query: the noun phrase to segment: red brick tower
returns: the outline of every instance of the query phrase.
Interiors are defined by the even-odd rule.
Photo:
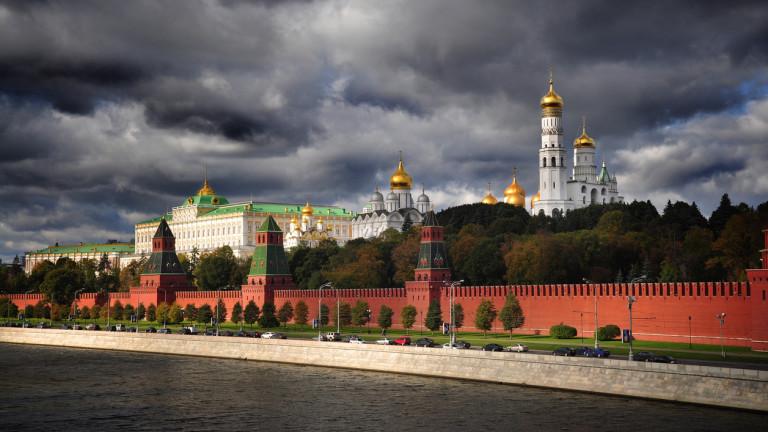
[[[249,274],[247,278],[247,282],[242,288],[245,303],[252,300],[260,307],[265,303],[274,303],[274,289],[291,289],[295,288],[289,269],[283,246],[283,233],[273,218],[269,215],[256,232],[255,237],[256,246],[253,255]]]
[[[406,294],[409,304],[414,305],[425,317],[431,300],[439,300],[441,288],[451,277],[444,240],[444,229],[439,224],[433,211],[429,211],[425,216],[422,227],[419,257],[415,271],[415,281],[406,281]]]
[[[760,251],[761,255],[761,268],[746,270],[747,276],[750,286],[750,296],[752,321],[751,326],[751,336],[752,342],[751,346],[753,350],[768,351],[768,316],[765,312],[768,308],[768,301],[767,297],[768,293],[768,229],[763,230],[764,240],[764,248]]]
[[[131,298],[145,304],[165,302],[170,303],[174,301],[176,291],[193,289],[178,259],[175,249],[175,238],[164,217],[160,223],[152,241],[153,250],[140,277],[140,286],[132,290]]]

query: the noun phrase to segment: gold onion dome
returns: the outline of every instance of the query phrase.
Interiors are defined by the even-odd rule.
[[[481,203],[484,204],[490,205],[494,205],[498,203],[498,199],[493,195],[490,189],[490,182],[488,185],[488,192],[482,200]]]
[[[399,163],[397,168],[390,178],[390,185],[392,190],[412,189],[412,185],[413,181],[412,177],[405,171],[402,155],[400,157]]]
[[[574,148],[581,148],[588,147],[595,148],[595,140],[586,133],[585,119],[583,121],[582,130],[582,134],[574,140]]]
[[[516,177],[516,171],[515,169],[513,176],[512,184],[511,182],[504,191],[504,202],[508,204],[525,207],[525,200],[526,192],[522,186],[517,182]]]
[[[532,196],[530,204],[531,209],[534,209],[535,205],[539,200],[540,202],[540,191],[534,195]]]
[[[301,212],[303,216],[312,216],[314,211],[313,207],[312,207],[308,201],[307,201],[306,205],[301,209]]]
[[[554,91],[553,80],[550,76],[549,84],[549,88],[548,93],[541,98],[540,105],[542,109],[549,108],[558,108],[562,109],[564,103],[563,98]]]
[[[207,180],[207,178],[205,178],[203,186],[198,190],[197,195],[202,196],[211,196],[216,194],[214,190],[209,184]]]

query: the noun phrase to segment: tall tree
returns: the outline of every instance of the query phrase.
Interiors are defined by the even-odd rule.
[[[175,324],[181,323],[183,319],[182,309],[178,304],[172,303],[168,311],[168,323]]]
[[[210,305],[206,303],[200,306],[197,310],[197,323],[209,323],[213,316],[213,311]]]
[[[727,193],[722,195],[719,206],[711,215],[709,221],[709,225],[713,232],[718,236],[724,229],[729,219],[740,212],[737,207],[732,205],[731,201]]]
[[[379,311],[377,320],[379,327],[386,330],[392,326],[393,310],[389,307],[385,305],[382,305]]]
[[[294,310],[293,306],[290,301],[286,301],[281,307],[278,312],[277,317],[278,321],[282,323],[284,327],[290,321],[294,316]]]
[[[192,322],[198,321],[197,320],[197,316],[198,310],[195,306],[194,304],[187,304],[184,309],[185,313],[184,312],[185,320]]]
[[[368,316],[369,304],[362,300],[358,300],[355,305],[352,309],[351,314],[351,321],[353,325],[357,326],[361,326],[367,323]]]
[[[411,329],[416,321],[417,309],[412,305],[407,305],[402,308],[401,314],[401,323],[403,327],[407,331]]]
[[[307,324],[309,312],[307,304],[304,301],[300,300],[296,305],[294,313],[294,321],[296,324],[303,325]]]
[[[233,307],[230,320],[234,323],[236,324],[243,320],[243,309],[241,304],[238,300]]]
[[[443,322],[441,310],[439,300],[432,300],[429,305],[429,306],[425,320],[425,325],[429,330],[433,332],[439,329]]]
[[[505,299],[505,303],[500,312],[499,317],[504,329],[505,330],[510,332],[510,339],[512,336],[512,332],[517,328],[521,327],[525,323],[525,318],[521,307],[517,298],[514,294],[509,293]]]
[[[258,321],[260,313],[260,311],[258,307],[252,299],[246,306],[244,313],[244,320],[246,324],[252,325]]]
[[[460,303],[454,303],[454,324],[456,329],[463,327],[465,316],[464,312],[463,307]]]
[[[227,309],[222,299],[219,299],[217,303],[217,307],[215,313],[217,322],[222,323],[226,321],[227,315]]]
[[[485,299],[479,304],[476,312],[475,323],[476,327],[484,332],[484,335],[487,335],[487,331],[491,330],[493,322],[496,318],[497,312],[493,304],[490,300]]]
[[[275,305],[272,303],[265,303],[263,306],[261,316],[259,319],[259,325],[264,328],[269,328],[278,327],[279,323],[275,315]]]

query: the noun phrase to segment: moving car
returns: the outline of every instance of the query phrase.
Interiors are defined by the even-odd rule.
[[[394,341],[385,337],[381,339],[377,339],[376,344],[385,345],[390,345],[394,344]]]
[[[569,347],[560,347],[555,349],[552,353],[552,355],[557,356],[575,356],[576,354],[574,349]]]
[[[411,338],[407,336],[402,336],[394,340],[395,345],[407,346],[405,345],[411,345]]]
[[[504,351],[504,347],[498,344],[493,343],[489,343],[482,347],[482,351],[485,351],[500,352]]]
[[[434,341],[432,339],[428,338],[424,337],[426,338],[421,338],[417,340],[416,339],[415,346],[420,347],[433,347],[436,345]]]
[[[529,348],[525,345],[521,344],[517,344],[513,345],[506,348],[507,351],[514,352],[528,352]]]
[[[453,344],[449,342],[442,345],[443,349],[468,349],[470,348],[470,344],[468,342],[464,341],[458,341]]]

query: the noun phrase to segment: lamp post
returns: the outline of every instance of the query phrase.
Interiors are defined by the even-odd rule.
[[[583,316],[583,312],[580,312],[581,330],[581,342],[582,346],[584,342],[584,333]]]
[[[691,323],[692,317],[690,314],[688,317],[689,336],[689,350],[693,349],[692,348],[692,334]]]
[[[635,296],[628,296],[627,299],[628,303],[629,315],[629,336],[628,334],[629,342],[629,350],[628,359],[630,362],[633,358],[632,345],[633,334],[632,327],[632,306],[637,300]]]
[[[449,283],[450,291],[450,318],[451,322],[450,327],[451,332],[450,335],[450,345],[452,349],[455,345],[455,324],[454,301],[454,290],[457,285],[461,285],[463,283],[463,279],[458,281],[454,281]],[[448,284],[447,280],[445,284]]]
[[[367,329],[367,333],[370,334],[370,329],[371,315],[371,311],[369,307],[367,310],[366,308],[366,319]]]
[[[721,355],[724,360],[726,357],[726,352],[724,347],[723,336],[723,327],[725,322],[726,314],[725,312],[722,312],[716,315],[716,319],[718,319],[720,328]]]
[[[598,301],[596,288],[592,287],[594,303],[594,323],[595,327],[594,332],[594,348],[597,349],[599,348],[598,335]],[[583,277],[583,283],[592,285],[592,281]],[[582,337],[582,344],[583,342],[583,335]],[[583,330],[583,323],[582,328]]]
[[[332,287],[332,282],[327,282],[319,286],[318,291],[318,341],[322,341],[322,290],[325,288]]]

